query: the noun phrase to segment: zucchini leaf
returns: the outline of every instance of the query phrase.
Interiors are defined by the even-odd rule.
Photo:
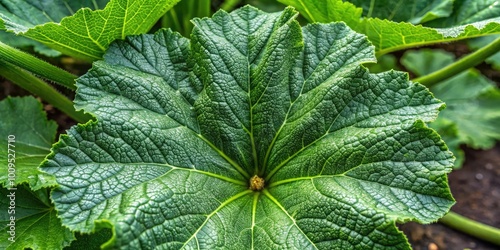
[[[34,98],[30,96],[28,97],[8,97],[0,102],[0,117],[2,117],[2,123],[0,123],[0,141],[2,146],[0,150],[0,182],[3,187],[10,187],[24,183],[28,183],[32,189],[36,190],[41,188],[55,185],[55,178],[40,171],[37,168],[44,159],[46,155],[50,154],[50,149],[55,140],[57,125],[54,121],[48,121],[45,112],[42,111],[42,104]],[[8,167],[8,160],[14,159],[14,167]],[[9,142],[9,136],[15,139]],[[13,147],[7,147],[10,143]],[[9,152],[9,148],[14,151]],[[15,170],[15,172],[9,171],[10,170]]]
[[[464,25],[476,22],[478,22],[493,18],[498,18],[500,15],[500,3],[496,0],[455,0],[453,4],[453,10],[452,14],[446,17],[440,18],[426,24],[427,26],[444,28],[449,27],[460,25]]]
[[[5,29],[10,26],[18,26],[18,29],[25,31],[30,28],[50,22],[60,22],[62,18],[72,15],[79,9],[87,7],[93,10],[103,8],[109,0],[85,1],[44,1],[44,2],[32,0],[25,1],[13,0],[0,0],[0,25],[1,29]],[[19,48],[33,46],[35,51],[45,55],[54,57],[62,54],[59,51],[52,49],[41,43],[21,35],[19,31],[14,28],[8,30],[12,32],[2,31],[1,33],[0,40],[8,45]]]
[[[48,190],[44,188],[32,192],[30,188],[24,185],[20,185],[14,188],[0,188],[0,195],[3,197],[0,200],[0,208],[2,212],[0,216],[1,229],[3,233],[0,242],[0,248],[8,250],[28,249],[61,249],[71,243],[75,238],[72,232],[61,224],[61,220],[57,216],[54,206],[50,203]]]
[[[292,6],[298,9],[305,18],[312,22],[322,22],[326,23],[336,21],[344,21],[354,30],[360,33],[365,34],[375,47],[377,52],[377,56],[399,50],[436,43],[447,42],[499,33],[500,33],[500,17],[496,16],[490,19],[490,15],[485,15],[472,19],[466,19],[462,22],[449,26],[439,26],[442,28],[433,28],[420,25],[415,25],[405,21],[391,21],[391,15],[384,18],[362,17],[363,9],[357,7],[351,3],[340,0],[278,0],[281,2]],[[370,16],[378,16],[374,12]],[[464,3],[464,9],[468,6]],[[461,3],[465,1],[455,1]],[[465,22],[471,20],[471,22]]]
[[[127,35],[144,33],[148,31],[165,12],[175,5],[179,0],[161,0],[157,1],[137,0],[133,1],[121,0],[112,0],[101,10],[107,1],[95,1],[91,0],[79,1],[42,1],[30,0],[26,1],[14,0],[2,0],[0,7],[0,27],[16,34],[21,35],[40,42],[67,55],[87,60],[93,60],[100,59],[104,52],[112,41],[123,38]]]
[[[433,121],[444,104],[433,97],[425,87],[410,81],[405,73],[392,71],[373,75],[360,64],[375,61],[374,49],[365,37],[354,32],[342,23],[314,24],[301,28],[295,18],[297,14],[291,7],[280,13],[268,14],[248,6],[230,13],[219,11],[211,18],[195,19],[191,41],[168,30],[161,30],[154,34],[129,37],[112,45],[102,61],[96,62],[88,73],[77,80],[76,106],[95,115],[98,120],[74,127],[56,144],[41,169],[56,176],[59,185],[52,193],[58,215],[71,230],[91,232],[103,221],[110,222],[115,237],[104,245],[111,248],[150,249],[215,249],[220,248],[243,249],[410,249],[407,239],[395,226],[396,222],[416,221],[429,224],[444,215],[454,202],[448,187],[446,175],[453,167],[453,157],[437,133],[426,127],[425,122]]]
[[[391,20],[397,22],[409,22],[415,24],[424,23],[436,19],[450,16],[453,10],[453,0],[408,0],[404,1],[398,0],[373,0],[369,1],[359,0],[350,0],[346,1],[363,8],[363,16],[368,17],[373,17]]]

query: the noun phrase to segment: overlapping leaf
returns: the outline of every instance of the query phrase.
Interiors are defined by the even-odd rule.
[[[424,23],[436,19],[450,16],[453,10],[453,0],[409,0],[404,1],[396,0],[374,0],[370,1],[356,0],[349,0],[346,2],[350,2],[357,6],[361,7],[363,10],[363,16],[368,17],[374,17],[391,20],[397,22],[409,22],[415,24]]]
[[[298,9],[309,21],[321,22],[344,21],[353,29],[358,32],[367,35],[368,39],[374,44],[378,55],[384,54],[395,51],[423,45],[450,41],[500,33],[500,17],[490,18],[490,15],[476,15],[469,24],[465,18],[463,22],[440,28],[433,28],[416,25],[406,22],[398,22],[392,21],[390,16],[383,19],[377,18],[362,18],[362,9],[355,6],[351,3],[340,0],[280,0],[280,2],[291,5]],[[464,9],[468,6],[464,2]],[[373,13],[372,16],[378,16]],[[436,22],[441,19],[435,19]],[[488,2],[491,0],[483,0]]]
[[[451,15],[434,20],[426,24],[427,25],[433,27],[447,28],[459,25],[464,25],[489,19],[494,18],[498,18],[500,15],[500,3],[496,0],[455,0],[453,4],[453,11]]]
[[[0,201],[0,209],[3,211],[0,214],[0,220],[3,236],[0,240],[0,248],[8,250],[27,249],[61,249],[69,244],[74,238],[73,233],[61,224],[61,220],[57,217],[56,212],[49,199],[49,191],[44,188],[34,192],[26,186],[19,185],[13,189],[0,188],[0,194],[2,198]]]
[[[15,186],[23,183],[27,183],[35,190],[44,187],[55,185],[55,179],[51,176],[41,172],[37,168],[49,152],[51,147],[55,140],[57,125],[54,121],[47,121],[46,115],[42,110],[42,104],[32,97],[14,98],[8,97],[0,102],[0,115],[2,118],[0,125],[0,141],[3,146],[0,150],[0,182],[3,187]],[[13,160],[13,165],[10,169],[8,166],[8,159]],[[9,143],[9,136],[13,139]],[[11,143],[11,148],[6,145]]]
[[[32,97],[14,98],[8,97],[0,102],[0,115],[3,119],[0,128],[1,144],[5,146],[0,151],[0,179],[2,186],[0,192],[3,198],[0,207],[2,211],[0,219],[5,237],[0,238],[0,249],[57,249],[68,245],[75,238],[70,230],[62,226],[60,219],[56,217],[56,212],[48,197],[49,192],[47,187],[56,185],[55,178],[38,170],[38,167],[48,153],[55,139],[57,124],[53,121],[47,121],[46,115],[42,110],[42,104]],[[47,239],[47,232],[51,237]]]
[[[50,56],[59,56],[61,52],[49,48],[43,44],[29,38],[20,35],[18,34],[36,26],[51,22],[60,22],[62,18],[73,15],[79,8],[102,9],[109,0],[87,1],[43,1],[45,2],[30,0],[26,1],[12,0],[2,0],[0,3],[0,28],[4,29],[8,28],[13,33],[2,31],[0,38],[3,42],[11,46],[20,48],[29,46],[33,46],[35,51]]]
[[[100,59],[104,52],[112,41],[123,38],[127,35],[139,34],[148,31],[161,16],[180,0],[166,0],[154,1],[138,0],[134,1],[118,0],[111,0],[104,9],[100,10],[107,1],[38,1],[2,0],[0,10],[1,27],[18,34],[40,42],[52,48],[72,56],[88,60]]]
[[[88,232],[94,230],[96,223],[107,221],[113,225],[116,236],[108,245],[117,248],[215,249],[220,248],[245,249],[324,249],[369,248],[408,249],[409,245],[393,223],[414,220],[428,223],[442,216],[453,203],[445,176],[451,169],[453,158],[437,134],[423,124],[434,120],[444,104],[432,96],[424,86],[410,82],[402,72],[371,74],[360,64],[374,61],[374,49],[363,36],[355,33],[343,24],[315,24],[301,28],[294,19],[296,12],[289,8],[280,13],[266,14],[249,6],[228,14],[220,10],[210,19],[197,19],[190,41],[165,29],[154,34],[131,37],[112,45],[102,61],[96,62],[92,70],[77,81],[76,106],[96,115],[98,121],[75,127],[55,145],[42,170],[55,175],[60,186],[52,194],[63,223],[73,230]],[[261,191],[249,188],[249,178],[259,175],[267,184]]]

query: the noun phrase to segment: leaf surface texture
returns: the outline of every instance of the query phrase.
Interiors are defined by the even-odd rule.
[[[294,18],[298,14],[289,7],[283,12],[268,14],[248,6],[231,13],[219,11],[211,18],[195,19],[193,32],[189,40],[167,30],[162,30],[153,35],[133,36],[112,45],[102,61],[96,62],[90,72],[77,80],[76,106],[96,115],[98,121],[74,127],[56,144],[42,169],[56,177],[60,187],[52,193],[63,223],[73,230],[88,232],[93,230],[97,221],[106,220],[113,224],[116,236],[111,245],[117,248],[212,249],[295,249],[370,248],[403,249],[410,248],[404,236],[395,226],[395,222],[410,221],[431,222],[443,215],[453,203],[446,177],[453,164],[453,157],[437,134],[423,124],[435,119],[443,103],[433,97],[425,87],[409,81],[406,74],[398,72],[371,74],[359,64],[374,61],[374,51],[367,39],[341,23],[308,25],[302,29]],[[249,190],[249,178],[260,175],[266,184],[262,191]]]

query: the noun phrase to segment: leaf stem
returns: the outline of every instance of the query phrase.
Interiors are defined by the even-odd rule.
[[[84,123],[93,118],[89,115],[85,114],[81,111],[77,112],[73,106],[73,102],[53,88],[53,87],[26,71],[10,63],[0,60],[0,75],[19,86],[37,95],[75,120],[80,123]]]
[[[500,246],[500,229],[469,219],[456,213],[450,211],[450,212],[440,219],[439,222],[448,226],[454,229],[461,231],[470,235],[478,238],[492,243]]]
[[[240,5],[241,0],[225,0],[222,4],[220,8],[228,12],[233,10],[239,3]]]
[[[445,67],[428,75],[413,79],[412,81],[421,83],[428,87],[430,87],[444,80],[454,76],[463,71],[479,64],[492,55],[496,53],[500,50],[500,38],[498,38],[486,46],[456,61],[456,62]]]
[[[5,61],[46,79],[52,81],[72,90],[76,90],[75,82],[76,76],[64,70],[50,64],[36,57],[12,47],[4,43],[0,42],[0,60]]]

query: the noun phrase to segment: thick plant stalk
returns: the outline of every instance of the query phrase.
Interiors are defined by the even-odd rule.
[[[73,102],[45,82],[34,76],[28,72],[16,66],[4,61],[0,61],[0,75],[1,75],[10,81],[27,90],[37,95],[78,122],[80,123],[84,123],[91,119],[91,116],[80,111],[78,112],[74,109]]]
[[[221,5],[221,9],[225,10],[226,11],[232,11],[239,3],[240,5],[241,0],[227,0]]]
[[[420,83],[430,87],[442,81],[454,76],[463,71],[470,68],[475,66],[483,62],[487,58],[496,53],[500,51],[500,38],[498,38],[486,46],[462,58],[454,63],[447,66],[439,70],[425,76],[413,79],[412,81]]]
[[[32,73],[48,80],[52,81],[72,90],[76,90],[75,82],[76,76],[68,72],[50,64],[31,55],[27,53],[21,51],[1,42],[0,43],[0,60],[2,60],[17,66]]]
[[[470,235],[497,245],[500,246],[500,229],[483,224],[474,220],[469,219],[454,212],[450,212],[438,221],[454,229],[461,231]]]

